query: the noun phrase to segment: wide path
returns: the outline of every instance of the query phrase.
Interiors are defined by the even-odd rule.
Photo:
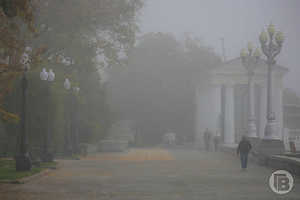
[[[292,192],[286,195],[282,196],[274,194],[269,188],[268,183],[268,178],[273,171],[250,163],[248,172],[241,172],[239,166],[239,162],[237,158],[223,153],[211,153],[188,150],[139,149],[135,149],[128,153],[116,154],[98,154],[79,161],[62,161],[63,167],[58,170],[52,172],[47,176],[34,180],[29,183],[21,185],[0,185],[0,200],[116,200],[249,200],[273,200],[277,199],[294,200],[300,200],[300,186],[299,179],[296,179],[296,184]]]

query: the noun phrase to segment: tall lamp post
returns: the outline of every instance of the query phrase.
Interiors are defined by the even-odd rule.
[[[257,67],[258,62],[260,57],[260,52],[258,48],[253,52],[253,45],[250,43],[248,43],[248,52],[244,49],[243,48],[240,54],[243,66],[246,68],[248,77],[248,112],[247,137],[252,138],[257,138],[257,129],[256,124],[255,109],[254,88],[254,80],[255,70]]]
[[[47,126],[46,124],[47,128],[45,135],[44,133],[44,138],[42,154],[41,158],[43,162],[52,162],[53,160],[53,154],[50,152],[49,147],[50,149],[51,135],[49,121],[50,104],[49,100],[50,96],[50,89],[48,83],[50,83],[54,81],[55,77],[55,75],[52,69],[48,70],[50,71],[48,73],[44,67],[40,75],[41,80],[47,83],[46,91],[48,100],[47,110]]]
[[[77,96],[80,90],[80,88],[78,87],[73,87],[73,90],[74,94],[72,100],[72,112],[73,110],[72,117],[72,134],[71,132],[72,140],[72,148],[74,152],[74,153],[78,154],[79,152],[79,138],[78,121],[78,103]]]
[[[73,152],[71,144],[71,125],[70,118],[71,120],[71,115],[69,110],[67,111],[65,110],[65,116],[66,122],[65,131],[65,135],[64,142],[65,142],[64,146],[64,150],[65,156],[70,156],[74,153]],[[68,78],[66,78],[64,82],[64,88],[68,91],[70,91],[71,87],[71,84]],[[67,108],[68,108],[70,96],[69,92],[68,95],[66,99],[65,100],[65,109]]]
[[[276,32],[274,25],[270,24],[268,27],[268,34],[264,30],[260,35],[259,40],[261,45],[262,53],[266,56],[267,60],[266,62],[268,67],[267,78],[267,123],[265,127],[264,136],[261,142],[260,147],[260,152],[265,155],[279,154],[284,152],[284,145],[279,135],[279,131],[277,125],[275,114],[273,110],[273,97],[272,93],[273,87],[273,82],[272,77],[273,67],[276,63],[275,58],[281,51],[284,40],[284,36],[282,32]]]
[[[21,108],[21,121],[20,126],[21,130],[20,135],[20,146],[19,151],[15,158],[16,160],[16,170],[19,171],[27,171],[31,170],[32,166],[31,158],[30,158],[28,150],[28,140],[26,128],[26,100],[28,84],[27,77],[27,72],[29,67],[26,64],[24,69],[23,76],[21,82],[22,92],[21,101],[22,99]]]
[[[69,91],[68,96],[68,97],[65,104],[67,109],[68,108],[72,107],[66,111],[66,119],[68,120],[66,124],[65,146],[65,153],[68,157],[74,153],[79,153],[79,146],[78,142],[79,138],[78,133],[78,109],[76,95],[79,93],[80,89],[79,87],[74,87],[72,88],[71,84],[68,78],[66,78],[64,84],[65,90]],[[72,104],[71,105],[71,106],[68,105]]]

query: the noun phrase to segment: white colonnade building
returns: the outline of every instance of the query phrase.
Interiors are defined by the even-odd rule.
[[[248,86],[247,88],[248,80],[247,70],[243,66],[240,58],[236,58],[224,63],[219,67],[210,71],[208,75],[209,81],[203,82],[197,86],[196,91],[195,106],[196,104],[195,120],[196,140],[199,145],[203,145],[203,134],[206,128],[210,129],[213,133],[218,132],[221,134],[223,143],[229,146],[236,146],[242,135],[246,135],[248,118]],[[258,66],[255,71],[254,80],[254,103],[256,123],[257,137],[262,139],[264,136],[264,131],[267,120],[266,118],[267,106],[267,66],[264,60],[260,59],[258,62]],[[276,116],[278,133],[277,138],[282,139],[283,137],[283,107],[282,102],[283,80],[284,75],[288,72],[287,68],[275,64],[273,72],[273,108]]]

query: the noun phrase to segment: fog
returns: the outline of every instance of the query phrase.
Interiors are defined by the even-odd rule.
[[[180,39],[185,32],[191,33],[201,39],[203,44],[211,46],[220,55],[222,55],[222,51],[220,38],[224,38],[225,42],[226,58],[228,60],[239,56],[240,50],[246,46],[249,41],[259,46],[258,37],[263,28],[268,24],[272,22],[276,27],[284,33],[286,40],[283,47],[282,52],[278,57],[278,63],[288,68],[290,71],[285,78],[285,87],[292,88],[300,94],[300,90],[298,86],[300,71],[298,59],[298,51],[300,44],[299,36],[300,34],[300,28],[298,10],[300,7],[300,2],[296,0],[290,0],[286,1],[278,0],[242,0],[238,1],[232,0],[213,0],[209,1],[203,0],[190,0],[186,1],[176,0],[148,0],[145,7],[140,20],[141,30],[142,33],[151,32],[165,32],[172,33]]]
[[[221,112],[219,106],[220,102],[219,97],[208,97],[203,88],[198,101],[195,96],[197,88],[206,86],[211,81],[209,70],[221,66],[221,60],[227,62],[239,58],[241,49],[247,47],[248,42],[252,42],[255,48],[260,47],[259,36],[262,30],[266,30],[268,24],[273,23],[276,29],[284,33],[285,39],[281,53],[276,58],[277,64],[290,70],[284,75],[282,88],[290,88],[300,95],[298,84],[300,72],[298,65],[298,50],[300,43],[298,37],[300,29],[297,19],[297,9],[300,5],[299,1],[201,1],[191,0],[187,1],[173,0],[162,1],[154,0],[146,1],[138,20],[140,31],[137,36],[137,41],[135,47],[129,55],[129,64],[121,69],[117,68],[108,71],[110,77],[108,90],[111,95],[110,104],[118,119],[129,119],[135,121],[145,137],[151,137],[147,141],[153,140],[159,143],[164,133],[171,130],[182,136],[187,136],[193,141],[199,132],[203,132],[206,126],[215,131],[220,130],[220,120],[213,116]],[[247,125],[247,98],[243,99],[239,98],[234,102],[244,101],[241,108],[236,105],[236,118],[243,118],[240,122],[233,125],[236,129],[238,135],[242,134]],[[261,108],[261,113],[256,112],[258,134],[263,135],[265,117],[261,117],[266,110],[262,107],[266,100],[255,101],[256,109]],[[209,102],[215,102],[209,106],[217,108],[214,110],[204,109],[200,99],[205,99]],[[204,119],[198,120],[196,115],[205,115]],[[276,103],[283,96],[274,96]],[[276,115],[281,119],[281,111],[276,111]],[[282,105],[275,103],[276,109]],[[224,50],[222,44],[222,38],[224,42]]]
[[[197,200],[202,199],[229,200],[252,199],[256,200],[283,199],[299,200],[300,192],[300,86],[299,50],[300,46],[299,0],[0,0],[0,200],[24,199],[59,200],[92,200],[96,199],[125,200],[145,200],[149,199],[174,200]]]

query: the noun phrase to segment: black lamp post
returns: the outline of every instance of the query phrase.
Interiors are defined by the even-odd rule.
[[[79,149],[79,137],[78,122],[78,103],[77,96],[80,90],[80,88],[78,87],[73,87],[73,92],[74,92],[72,100],[72,126],[71,124],[72,130],[72,134],[71,132],[72,140],[72,148],[74,153],[78,154],[80,150]]]
[[[64,84],[65,89],[68,91],[68,95],[65,102],[65,108],[67,109],[65,112],[66,118],[65,149],[65,155],[68,156],[72,155],[73,153],[77,154],[80,150],[79,149],[78,120],[78,105],[77,96],[75,96],[79,93],[80,89],[79,87],[71,87],[71,84],[68,78],[66,78]]]
[[[71,138],[71,116],[72,118],[71,113],[69,107],[71,97],[70,96],[71,94],[72,93],[68,92],[67,97],[66,99],[65,97],[65,128],[64,145],[64,152],[65,156],[72,156],[73,152]],[[70,91],[71,87],[71,84],[68,78],[66,78],[64,83],[64,87],[67,91]]]
[[[22,97],[21,112],[21,122],[20,126],[21,130],[20,135],[20,146],[19,151],[15,158],[16,162],[16,170],[19,171],[27,171],[31,170],[32,166],[31,158],[30,158],[28,150],[28,140],[26,128],[26,100],[28,84],[27,77],[28,66],[25,66],[22,79],[21,82],[22,94],[21,99]]]
[[[50,104],[50,89],[48,84],[46,86],[46,90],[48,101],[47,99],[48,105],[46,106],[47,110],[47,121],[46,119],[47,126],[46,124],[47,129],[45,134],[44,135],[44,139],[42,152],[41,159],[44,162],[52,162],[54,158],[53,159],[53,155],[50,151],[50,150],[51,134],[49,122]],[[42,71],[40,74],[40,79],[46,83],[47,83],[53,82],[55,78],[55,75],[51,68],[48,73],[44,67]]]

